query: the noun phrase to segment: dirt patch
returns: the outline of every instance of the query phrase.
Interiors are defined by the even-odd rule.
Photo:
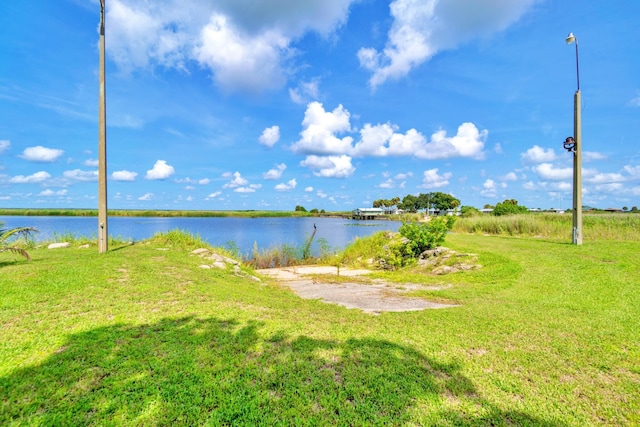
[[[354,277],[370,274],[371,270],[359,270],[344,268],[340,268],[339,274],[342,279],[337,283],[331,283],[329,275],[338,275],[338,268],[329,266],[298,266],[292,267],[265,269],[256,271],[262,275],[272,277],[291,289],[299,296],[306,299],[319,299],[325,302],[337,304],[349,308],[356,308],[368,313],[377,314],[383,312],[398,312],[455,307],[456,305],[432,302],[421,298],[409,297],[402,294],[421,289],[427,290],[442,289],[431,286],[425,286],[417,284],[395,284],[377,280],[369,284],[345,282],[343,277]],[[321,281],[317,279],[317,275],[325,275]]]

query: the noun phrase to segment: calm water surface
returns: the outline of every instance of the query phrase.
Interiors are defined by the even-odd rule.
[[[318,242],[321,238],[333,249],[343,248],[357,237],[364,237],[379,231],[390,230],[395,232],[402,223],[395,221],[359,221],[336,218],[180,218],[140,217],[109,217],[109,235],[136,241],[147,239],[157,233],[178,229],[198,235],[213,246],[229,247],[231,241],[243,253],[249,253],[256,242],[259,248],[268,248],[285,244],[300,246],[311,236],[315,223],[317,230],[314,240],[314,247],[318,247]],[[8,228],[27,226],[35,227],[41,232],[36,235],[37,240],[50,240],[56,235],[71,233],[77,237],[84,236],[97,240],[97,217],[4,216],[0,216],[0,220]]]

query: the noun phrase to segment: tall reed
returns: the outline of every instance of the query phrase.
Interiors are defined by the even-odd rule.
[[[503,216],[483,215],[458,219],[452,231],[462,233],[516,236],[545,238],[553,240],[560,240],[571,239],[572,231],[572,214],[535,213]],[[640,215],[628,214],[584,214],[583,219],[583,240],[607,240],[640,241]]]

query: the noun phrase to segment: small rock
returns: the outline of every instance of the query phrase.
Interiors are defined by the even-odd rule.
[[[80,246],[79,247],[79,248],[84,249],[88,248],[91,246],[88,244],[84,244]]]
[[[213,268],[209,265],[203,264],[204,265],[200,265],[199,268],[205,269],[209,269]]]
[[[71,247],[69,242],[61,242],[59,243],[53,243],[49,244],[47,248],[50,249],[54,249]]]
[[[191,252],[192,255],[197,255],[210,252],[209,251],[209,250],[205,248],[198,248],[200,249],[196,249]]]

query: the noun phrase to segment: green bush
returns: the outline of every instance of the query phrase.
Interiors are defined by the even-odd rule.
[[[408,240],[406,244],[410,250],[406,251],[416,257],[426,250],[439,246],[444,242],[446,234],[452,228],[455,221],[455,217],[451,216],[445,217],[437,217],[432,219],[426,223],[404,223],[399,229],[400,234]]]

